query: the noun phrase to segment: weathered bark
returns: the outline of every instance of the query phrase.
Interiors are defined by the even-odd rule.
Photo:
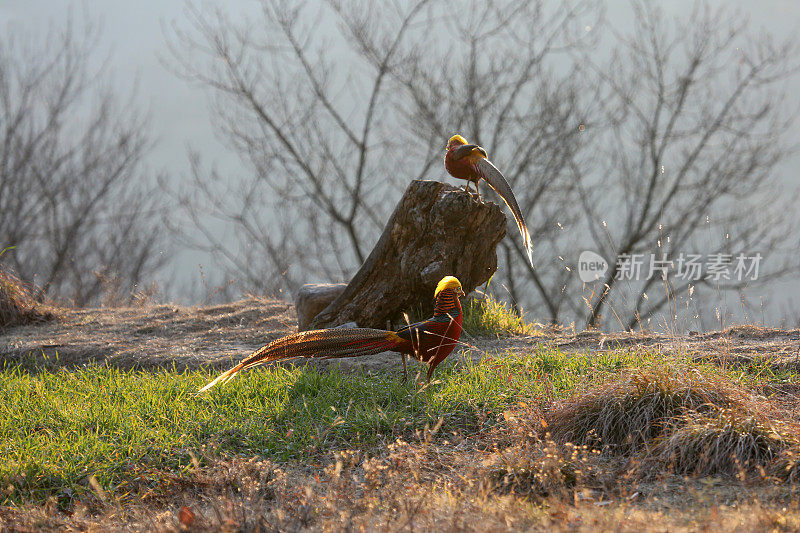
[[[487,281],[497,269],[496,247],[506,232],[506,218],[502,209],[494,203],[481,203],[459,188],[435,181],[412,181],[388,222],[377,244],[342,294],[318,315],[310,326],[314,328],[332,327],[348,322],[356,322],[359,327],[385,328],[387,321],[400,323],[403,311],[417,310],[426,316],[433,312],[433,292],[439,280],[446,275],[454,275],[460,280],[466,294]]]

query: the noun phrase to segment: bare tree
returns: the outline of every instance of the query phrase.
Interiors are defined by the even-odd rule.
[[[414,3],[332,2],[315,13],[308,5],[262,0],[262,20],[235,23],[223,13],[191,9],[191,29],[175,28],[177,40],[173,47],[180,74],[211,89],[218,128],[254,174],[236,186],[195,164],[192,193],[179,195],[196,232],[195,246],[210,250],[225,261],[231,275],[259,290],[271,290],[281,280],[292,289],[303,276],[314,275],[327,279],[348,278],[365,258],[398,194],[412,178],[441,178],[444,147],[448,136],[461,131],[489,148],[494,158],[502,161],[527,213],[531,213],[538,245],[543,253],[557,226],[556,213],[566,222],[570,195],[577,206],[576,188],[568,165],[577,146],[579,104],[571,67],[557,72],[552,57],[588,43],[584,18],[594,23],[597,17],[589,1],[546,8],[542,2],[473,3],[454,16],[451,3],[422,0]],[[553,278],[564,275],[551,267],[533,271],[518,263],[520,275],[507,278],[531,277],[553,320],[558,315],[562,294]],[[505,255],[523,258],[522,251],[509,244]],[[218,228],[226,222],[236,229],[223,234]],[[512,296],[522,299],[515,283],[511,283]]]
[[[582,61],[600,81],[604,93],[597,101],[598,127],[585,132],[593,138],[588,179],[579,181],[586,225],[595,245],[610,262],[609,270],[588,301],[587,325],[598,326],[603,307],[613,300],[615,317],[607,321],[629,328],[675,304],[677,294],[699,291],[704,286],[722,290],[741,290],[745,280],[717,280],[706,276],[690,281],[675,279],[674,263],[665,280],[659,274],[641,282],[619,283],[620,256],[643,254],[668,261],[679,257],[680,253],[702,251],[704,255],[772,252],[772,266],[760,276],[759,284],[797,269],[797,261],[784,262],[778,250],[789,241],[797,221],[772,171],[793,150],[783,135],[796,116],[782,93],[785,81],[796,71],[797,43],[774,44],[769,38],[748,36],[742,16],[723,7],[713,11],[707,4],[698,4],[691,16],[671,21],[650,2],[633,3],[635,24],[629,34],[615,34],[619,45],[610,62],[598,66],[587,56]],[[675,308],[664,312],[675,320]]]
[[[53,28],[46,42],[33,44],[12,30],[0,38],[0,246],[14,246],[1,260],[49,298],[66,299],[79,306],[97,302],[108,280],[130,292],[165,260],[158,249],[162,231],[151,221],[160,204],[152,193],[155,184],[143,162],[150,147],[146,122],[130,101],[118,102],[111,87],[103,83],[105,68],[92,69],[97,63],[98,29],[89,22],[76,23],[70,18],[62,28]]]
[[[595,2],[580,1],[556,3],[522,1],[502,3],[477,3],[455,15],[447,9],[425,33],[427,37],[392,74],[414,105],[398,101],[398,112],[407,118],[409,134],[427,141],[428,158],[423,172],[428,172],[441,160],[441,141],[454,132],[464,132],[470,140],[487,148],[490,158],[499,166],[516,192],[534,237],[538,268],[531,268],[519,240],[507,239],[500,244],[503,261],[496,283],[505,285],[514,304],[536,304],[537,315],[555,322],[561,317],[567,294],[564,289],[571,275],[563,251],[564,227],[577,219],[578,186],[584,175],[572,173],[573,164],[584,145],[580,136],[590,95],[597,90],[593,83],[578,76],[579,70],[569,55],[590,49],[597,41],[597,27],[604,15]],[[352,10],[357,16],[349,21],[353,39],[372,58],[379,39],[366,37],[369,15],[362,10]],[[442,55],[429,53],[446,42]]]
[[[668,278],[662,298],[654,289],[660,277],[617,285],[618,261],[613,261],[605,279],[586,288],[574,268],[581,250],[594,247],[607,258],[636,253],[671,254],[692,250],[709,231],[708,218],[726,239],[703,244],[703,252],[759,251],[786,243],[789,211],[770,207],[774,168],[790,151],[780,132],[792,118],[779,92],[792,70],[793,43],[776,45],[747,35],[746,26],[724,7],[714,13],[702,3],[686,22],[667,21],[651,4],[634,3],[636,25],[629,35],[613,30],[602,40],[603,14],[595,2],[508,1],[451,3],[432,0],[384,3],[332,0],[323,6],[262,0],[260,20],[234,21],[220,11],[190,10],[190,28],[175,27],[173,50],[180,75],[209,88],[219,131],[252,173],[238,181],[206,169],[195,157],[192,193],[178,194],[194,232],[193,245],[213,251],[248,289],[273,290],[281,282],[290,289],[312,276],[328,280],[348,278],[367,254],[398,194],[412,178],[443,178],[442,159],[445,140],[456,132],[484,146],[513,186],[533,233],[536,268],[531,270],[515,238],[503,241],[497,284],[505,285],[513,301],[552,321],[578,320],[597,327],[604,306],[613,301],[619,327],[627,328],[674,305],[675,295],[689,288]],[[773,266],[758,282],[783,275],[794,267],[786,262]],[[597,59],[597,43],[613,52],[610,62]],[[716,284],[715,290],[738,289],[742,284]],[[740,209],[760,216],[740,217]]]
[[[180,74],[211,87],[218,128],[227,142],[236,150],[252,173],[252,177],[232,186],[213,172],[204,171],[195,158],[192,195],[177,194],[201,238],[194,243],[213,252],[247,288],[271,291],[282,281],[292,289],[297,275],[318,275],[328,279],[350,275],[368,253],[367,244],[377,237],[389,208],[376,199],[382,191],[382,183],[376,183],[382,169],[378,155],[371,154],[384,140],[388,130],[378,119],[385,115],[384,104],[386,69],[349,81],[342,70],[335,70],[329,58],[332,54],[309,39],[322,23],[319,19],[307,28],[300,21],[314,18],[309,8],[264,0],[258,33],[247,22],[235,23],[219,10],[210,15],[191,8],[192,32],[175,29],[183,49],[173,49],[181,65]],[[400,43],[414,15],[401,15],[393,38]],[[232,226],[230,233],[222,235],[207,223],[208,215]],[[184,57],[205,52],[207,61],[198,66]],[[354,94],[367,98],[365,107],[354,104]]]

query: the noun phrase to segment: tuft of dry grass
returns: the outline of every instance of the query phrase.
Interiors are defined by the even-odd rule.
[[[571,442],[578,445],[588,445],[595,448],[611,448],[619,454],[636,451],[661,436],[673,423],[676,419],[690,412],[701,413],[740,406],[746,401],[747,393],[719,375],[680,365],[669,366],[665,365],[635,369],[608,382],[592,388],[556,404],[549,412],[547,419],[551,434],[559,442]]]
[[[661,460],[674,473],[696,476],[709,476],[718,475],[731,476],[756,471],[764,474],[782,452],[796,444],[787,429],[757,413],[745,413],[734,410],[722,409],[715,413],[705,414],[691,413],[681,418],[674,429],[667,434],[655,448],[654,456]]]
[[[10,327],[47,321],[53,319],[55,315],[50,307],[44,306],[36,300],[30,288],[14,274],[4,269],[0,269],[0,329]]]
[[[642,479],[671,475],[745,477],[750,475],[773,476],[790,484],[800,481],[800,428],[764,397],[754,395],[742,386],[712,369],[677,365],[659,365],[639,369],[579,393],[553,406],[545,415],[540,434],[545,431],[562,445],[569,444],[622,458],[635,468],[635,477]]]
[[[769,473],[791,485],[800,485],[800,446],[794,446],[779,453],[776,459],[772,464]]]
[[[500,493],[510,493],[532,498],[535,502],[550,497],[567,498],[577,487],[581,487],[596,478],[604,475],[595,455],[597,450],[592,450],[587,446],[577,446],[571,443],[559,444],[550,439],[542,441],[525,443],[521,445],[497,450],[495,454],[486,464],[489,479]]]

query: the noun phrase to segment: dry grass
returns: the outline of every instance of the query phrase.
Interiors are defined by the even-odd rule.
[[[793,448],[782,451],[773,463],[771,473],[779,479],[784,480],[788,483],[794,485],[800,485],[800,447],[793,447]]]
[[[662,365],[633,370],[617,378],[572,397],[554,406],[548,414],[549,431],[557,441],[602,448],[609,447],[618,453],[636,451],[661,436],[674,421],[690,412],[702,413],[714,409],[740,406],[746,401],[747,393],[727,380],[711,372],[701,372],[695,368]]]
[[[20,328],[9,330],[0,337],[0,343],[10,347],[0,354],[0,358],[10,364],[22,363],[29,366],[58,360],[58,364],[46,365],[52,369],[63,367],[82,367],[95,362],[106,362],[119,368],[196,368],[202,365],[212,365],[223,368],[270,341],[294,331],[296,320],[292,306],[288,303],[272,299],[249,298],[235,303],[204,307],[190,307],[177,305],[92,309],[59,309],[59,319],[33,328]],[[30,361],[35,356],[39,361]]]
[[[586,446],[577,446],[571,443],[560,444],[549,439],[542,441],[535,441],[497,451],[494,457],[488,462],[490,479],[499,491],[528,497],[539,503],[549,497],[569,498],[577,488],[582,488],[592,484],[605,477],[607,472],[595,456],[598,452]]]
[[[241,301],[206,307],[181,306],[176,304],[125,308],[79,309],[59,308],[57,320],[32,328],[16,328],[0,333],[0,344],[10,347],[0,354],[2,360],[13,363],[28,362],[31,354],[44,355],[55,361],[57,351],[61,363],[80,367],[98,360],[125,368],[195,368],[206,365],[225,368],[257,348],[279,337],[296,331],[296,316],[292,305],[278,300],[252,297]],[[625,333],[605,334],[597,331],[575,335],[568,330],[537,326],[535,336],[507,336],[477,337],[465,332],[461,340],[476,347],[475,354],[511,351],[524,354],[543,346],[553,347],[566,354],[581,354],[590,351],[598,356],[621,347],[635,347],[655,352],[686,353],[698,361],[717,365],[721,341],[727,341],[726,350],[736,354],[743,364],[736,366],[752,373],[796,372],[800,370],[800,330],[785,331],[759,329],[753,337],[729,336],[725,332],[681,338]],[[342,360],[334,364],[351,364],[357,370],[375,371],[401,368],[399,358],[391,353],[352,361]],[[320,367],[328,365],[325,361],[319,360]],[[445,362],[455,360],[455,354]]]
[[[627,473],[641,480],[665,475],[716,476],[765,479],[770,476],[789,483],[797,483],[800,467],[800,425],[783,415],[779,408],[762,396],[755,395],[723,374],[708,368],[693,368],[680,365],[665,365],[635,370],[626,375],[580,393],[555,405],[545,416],[538,434],[554,439],[561,446],[571,446],[585,455],[590,450],[624,459],[624,467],[631,470]],[[582,471],[587,472],[592,469],[583,466]]]
[[[780,453],[793,448],[797,449],[797,443],[790,428],[780,425],[759,413],[722,409],[707,415],[692,413],[678,420],[673,430],[668,433],[656,447],[654,454],[674,473],[696,476],[733,475],[738,474],[742,476],[755,471],[764,476],[771,467]]]
[[[12,273],[6,270],[0,269],[0,329],[42,322],[53,319],[55,315],[51,307],[43,305],[35,299],[30,288]]]
[[[486,449],[488,442],[420,431],[414,441],[396,441],[373,456],[362,451],[341,451],[299,466],[254,458],[203,456],[185,472],[162,475],[152,489],[127,501],[111,499],[99,492],[74,502],[68,511],[60,510],[56,497],[40,505],[0,509],[0,526],[28,530],[83,530],[238,531],[612,531],[682,531],[712,528],[735,531],[793,531],[800,527],[800,505],[781,488],[769,487],[754,491],[741,484],[720,485],[677,478],[659,484],[641,483],[621,475],[599,455],[580,451],[564,456],[549,443],[538,449],[532,440],[527,451],[537,453],[528,462],[538,470],[532,475],[514,469],[498,475],[508,464],[510,451]]]
[[[208,375],[128,373],[136,380],[128,396],[126,375],[67,397],[64,402],[45,401],[49,378],[79,382],[80,371],[31,372],[32,386],[18,386],[21,402],[31,404],[24,391],[35,390],[40,401],[59,409],[33,409],[19,419],[35,419],[20,441],[25,446],[35,437],[46,443],[50,431],[62,430],[61,439],[94,427],[98,437],[110,436],[108,461],[119,468],[125,483],[114,484],[91,460],[74,487],[62,482],[39,499],[19,496],[24,484],[0,486],[0,495],[12,503],[0,508],[0,530],[151,530],[174,531],[326,530],[411,531],[419,530],[670,531],[709,529],[749,531],[800,530],[800,448],[791,435],[797,435],[798,376],[793,367],[748,359],[722,370],[709,363],[656,350],[648,337],[646,355],[633,357],[628,351],[591,351],[613,342],[600,335],[551,339],[574,351],[532,350],[518,338],[491,339],[487,346],[518,342],[513,358],[470,364],[468,358],[444,370],[432,385],[399,393],[391,372],[375,377],[344,374],[332,385],[330,373],[309,375],[294,386],[274,384],[277,369],[251,374],[207,405],[180,390],[194,390]],[[205,309],[162,306],[145,309],[66,311],[63,323],[15,330],[21,335],[31,328],[49,343],[74,343],[77,335],[107,352],[126,349],[138,355],[169,354],[175,362],[176,344],[201,355],[213,344],[238,353],[267,336],[289,328],[287,309],[276,302],[251,301]],[[112,430],[103,409],[82,409],[88,396],[109,411],[118,404],[120,428],[138,416],[149,429],[141,449],[149,458],[180,457],[180,461],[138,460],[120,448],[119,438],[132,432]],[[748,352],[765,353],[765,345],[789,353],[798,343],[798,332],[772,332],[741,345]],[[194,442],[191,428],[208,428],[205,410],[224,428]],[[87,420],[74,431],[64,423],[65,406],[73,406]],[[419,414],[395,425],[391,409],[410,406]],[[298,460],[279,456],[295,441]],[[262,415],[277,401],[280,416],[271,420]],[[374,401],[386,387],[385,401],[371,409],[363,397]],[[429,416],[446,420],[441,427],[423,427]],[[148,379],[163,385],[148,397]],[[144,397],[151,405],[126,412]],[[362,409],[350,408],[352,397]],[[40,421],[42,411],[54,415]]]

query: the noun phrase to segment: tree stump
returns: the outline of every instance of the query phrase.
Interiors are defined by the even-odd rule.
[[[496,247],[506,233],[506,216],[498,204],[482,203],[461,189],[441,182],[416,180],[411,183],[392,214],[378,242],[359,270],[341,294],[314,318],[310,325],[312,329],[333,327],[353,321],[360,327],[385,328],[387,322],[401,323],[403,311],[417,310],[427,317],[433,311],[433,292],[438,282],[446,275],[454,275],[461,281],[464,291],[468,293],[487,281],[497,269]]]

